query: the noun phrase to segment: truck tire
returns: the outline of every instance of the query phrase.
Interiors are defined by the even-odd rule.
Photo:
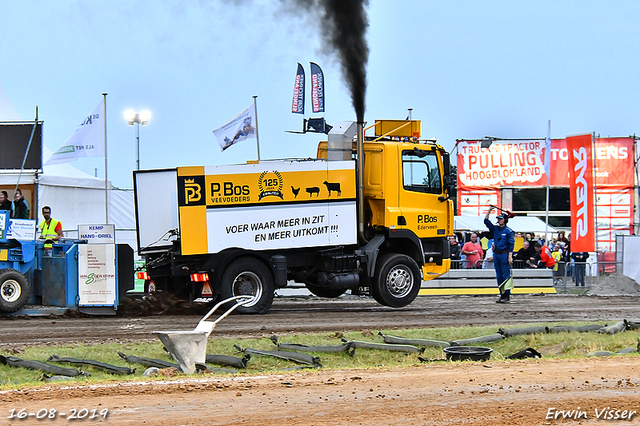
[[[311,284],[305,283],[306,288],[313,294],[318,297],[331,298],[336,298],[340,296],[346,292],[346,289],[333,289],[325,287],[316,286]]]
[[[14,312],[20,309],[25,305],[30,294],[30,284],[24,275],[15,269],[8,268],[0,270],[0,311],[7,312]]]
[[[371,288],[372,295],[377,302],[383,305],[396,308],[406,306],[413,302],[417,296],[421,286],[421,277],[419,268],[415,260],[408,256],[402,254],[390,253],[379,257]]]
[[[265,314],[270,308],[273,302],[275,287],[273,275],[267,266],[259,260],[254,258],[244,257],[232,262],[225,270],[221,279],[221,286],[220,290],[222,299],[242,295],[249,295],[254,297],[251,301],[236,309],[236,312],[247,314]]]

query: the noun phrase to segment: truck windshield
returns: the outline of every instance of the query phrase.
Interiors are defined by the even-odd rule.
[[[442,190],[441,177],[436,152],[421,151],[422,158],[414,151],[404,151],[402,155],[403,183],[405,190],[411,191],[442,194]]]

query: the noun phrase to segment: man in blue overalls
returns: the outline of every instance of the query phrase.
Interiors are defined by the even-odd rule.
[[[501,297],[495,302],[500,303],[509,303],[513,280],[509,279],[511,276],[511,265],[513,261],[513,253],[515,241],[514,231],[507,226],[508,219],[508,215],[504,213],[497,216],[498,223],[497,226],[490,222],[489,218],[493,207],[490,207],[485,217],[484,223],[493,236],[495,246],[494,253],[494,266]]]

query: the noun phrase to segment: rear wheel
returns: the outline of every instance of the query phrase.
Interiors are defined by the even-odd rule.
[[[14,312],[22,308],[26,303],[30,293],[30,284],[24,275],[15,269],[8,268],[0,270],[0,310],[6,312]]]
[[[271,272],[267,266],[256,258],[243,257],[236,260],[231,263],[224,272],[221,279],[221,289],[220,289],[222,300],[235,296],[247,295],[253,298],[242,306],[236,309],[237,312],[248,314],[263,314],[267,312],[271,306],[273,301],[275,288],[273,276]],[[231,306],[236,302],[231,302]]]
[[[390,253],[380,256],[376,269],[372,284],[371,291],[374,298],[377,302],[383,305],[393,307],[403,307],[408,305],[414,301],[418,294],[421,284],[421,277],[419,268],[415,260],[408,256],[401,254]]]

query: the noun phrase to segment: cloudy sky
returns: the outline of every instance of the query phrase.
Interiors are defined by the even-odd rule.
[[[284,131],[302,129],[302,116],[290,112],[297,61],[304,65],[308,77],[310,60],[323,67],[326,85],[326,119],[330,124],[356,118],[338,60],[323,41],[324,26],[319,14],[295,10],[293,0],[128,1],[38,0],[27,2],[0,0],[0,120],[33,120],[36,105],[44,122],[44,146],[54,152],[102,99],[102,92],[107,92],[109,177],[117,187],[132,187],[131,172],[135,167],[135,132],[122,117],[125,109],[151,110],[150,125],[140,128],[140,160],[142,168],[235,163],[256,159],[255,141],[249,140],[221,152],[212,131],[251,105],[257,94],[261,158],[314,157],[319,134],[294,135]],[[507,138],[545,137],[548,119],[552,121],[552,138],[592,131],[603,136],[626,136],[640,132],[640,109],[636,99],[640,82],[640,30],[635,19],[640,15],[640,1],[486,1],[374,0],[367,8],[369,27],[366,36],[369,49],[365,120],[404,119],[411,107],[414,119],[422,120],[423,137],[434,138],[451,151],[456,139],[492,136]],[[80,159],[72,164],[91,175],[105,176],[103,158]]]

